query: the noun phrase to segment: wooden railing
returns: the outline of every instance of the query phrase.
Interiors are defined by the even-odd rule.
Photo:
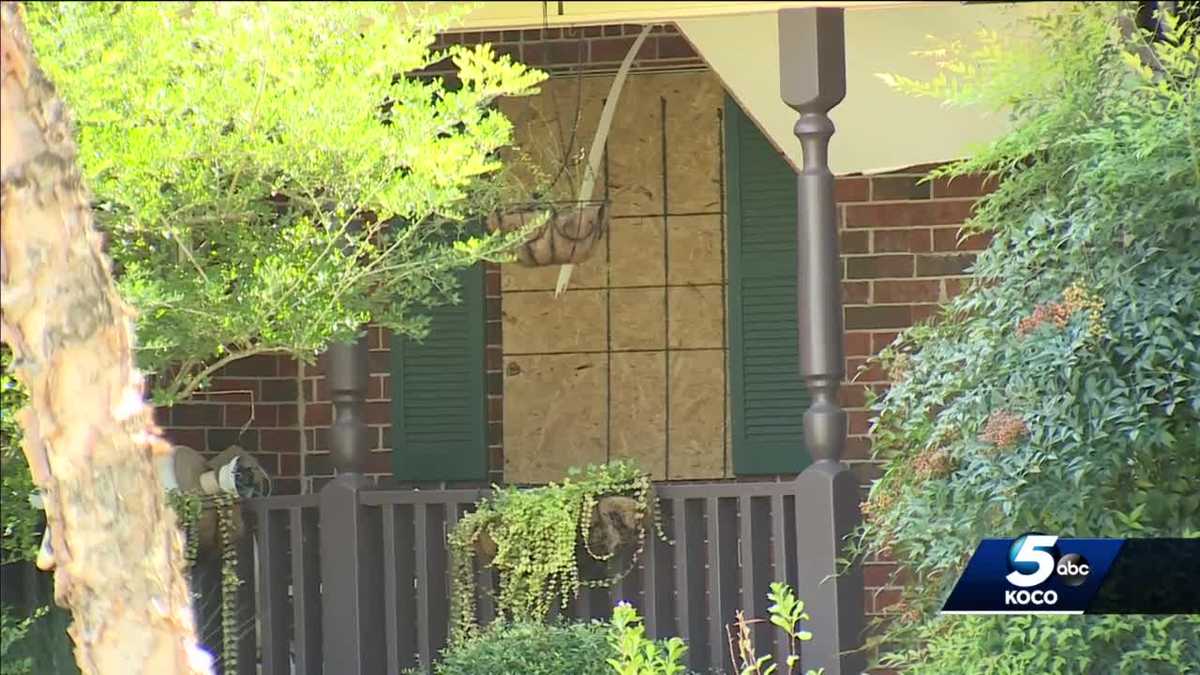
[[[361,671],[394,674],[415,667],[427,672],[446,644],[449,627],[450,568],[447,534],[484,494],[485,490],[363,490],[355,492],[359,517],[357,562],[347,573],[345,561],[327,559],[347,551],[322,551],[322,523],[344,536],[351,525],[321,519],[322,501],[315,495],[258,499],[248,504],[256,551],[255,579],[248,583],[258,616],[257,634],[249,642],[259,645],[262,675],[345,673],[341,659],[354,659]],[[805,569],[803,477],[786,481],[659,484],[655,489],[667,542],[647,532],[645,548],[634,569],[612,588],[584,589],[565,611],[572,618],[608,620],[617,601],[631,602],[644,617],[648,633],[656,637],[680,636],[688,643],[688,666],[694,670],[733,672],[726,629],[739,608],[749,617],[766,617],[768,584],[784,580],[804,593],[801,571]],[[340,567],[361,591],[355,611],[345,616],[329,616],[329,598],[346,579],[329,576]],[[480,570],[477,585],[477,616],[481,623],[490,622],[496,613],[492,594],[498,580],[492,570]],[[783,658],[787,648],[780,632],[764,623],[755,630],[756,650]],[[347,643],[358,644],[354,652],[333,653]],[[809,607],[816,617],[822,609],[810,599]],[[337,635],[325,634],[329,626],[336,626]],[[801,662],[812,662],[806,651]]]

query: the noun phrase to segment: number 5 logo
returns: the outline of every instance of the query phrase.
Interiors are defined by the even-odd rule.
[[[1015,552],[1010,552],[1010,567],[1014,570],[1006,576],[1006,580],[1015,586],[1023,588],[1033,587],[1047,580],[1053,574],[1055,562],[1053,555],[1047,550],[1056,544],[1058,537],[1051,535],[1025,535],[1014,544]]]

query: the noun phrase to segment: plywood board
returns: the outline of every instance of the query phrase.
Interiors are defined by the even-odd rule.
[[[665,479],[666,437],[666,355],[662,352],[646,353],[612,353],[610,452],[612,459],[626,458],[632,460],[655,479]]]
[[[701,351],[671,352],[670,360],[670,479],[691,479],[719,477],[723,475],[725,422],[725,355],[723,349]]]
[[[669,342],[672,348],[690,349],[705,348],[723,349],[724,345],[724,314],[722,304],[723,287],[719,286],[686,286],[669,288],[670,306]]]
[[[724,100],[724,91],[718,77],[710,71],[685,75],[663,76],[661,96],[667,100],[667,210],[673,214],[718,212],[721,206],[721,117]]]
[[[644,218],[625,218],[613,221],[610,230],[610,248],[609,273],[610,284],[614,287],[661,285],[665,284],[664,228],[661,218],[648,217]]]
[[[666,340],[666,330],[665,311],[666,295],[662,287],[654,288],[615,288],[611,290],[611,316],[615,318],[612,323],[610,344],[612,350],[660,350],[665,348]]]
[[[556,300],[552,291],[513,292],[504,294],[502,304],[503,350],[506,355],[521,354],[599,351],[606,349],[607,337],[607,313],[605,305],[605,290],[571,290]]]
[[[668,248],[667,253],[668,279],[671,284],[698,284],[719,283],[723,282],[723,228],[722,217],[718,214],[698,216],[669,216],[667,223]]]
[[[603,462],[606,454],[607,438],[605,405],[606,355],[590,354],[544,355],[505,358],[505,402],[504,406],[505,456],[504,474],[506,482],[531,483],[561,480],[569,467]]]

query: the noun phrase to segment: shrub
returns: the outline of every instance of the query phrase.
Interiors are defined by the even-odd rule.
[[[457,6],[444,13],[406,10],[392,3],[45,3],[27,3],[27,25],[40,62],[74,114],[83,177],[95,196],[95,218],[105,237],[122,297],[136,308],[137,359],[161,404],[185,399],[223,365],[253,354],[284,351],[308,363],[330,343],[352,339],[369,320],[402,335],[427,335],[426,308],[457,299],[457,273],[483,259],[500,260],[516,236],[472,236],[468,224],[505,191],[496,152],[511,139],[511,123],[491,105],[497,97],[528,94],[544,77],[483,45],[432,49],[436,37],[468,10]],[[414,74],[448,57],[459,67],[457,84]]]
[[[674,637],[660,643],[646,637],[644,625],[637,611],[629,603],[621,602],[613,609],[612,628],[609,634],[609,643],[615,655],[607,661],[617,675],[676,675],[685,671],[682,660],[688,646],[679,638]]]
[[[607,660],[612,653],[608,643],[609,627],[604,623],[571,624],[505,623],[495,624],[479,634],[447,650],[434,670],[440,675],[612,675]]]
[[[35,619],[33,617],[19,618],[11,614],[6,607],[0,606],[0,661],[3,665],[4,673],[11,675],[25,675],[32,672],[32,659],[27,656],[16,656],[18,650],[14,648],[26,638]]]
[[[938,616],[937,611],[980,538],[1016,536],[1034,529],[1069,537],[1200,536],[1200,220],[1200,88],[1195,41],[1166,16],[1163,41],[1152,44],[1139,30],[1126,35],[1117,28],[1129,6],[1115,3],[1067,3],[1034,22],[1041,39],[1012,47],[997,36],[986,36],[983,50],[964,56],[956,45],[936,52],[944,72],[928,84],[891,77],[901,89],[958,103],[997,102],[1012,104],[1012,130],[971,158],[934,173],[939,178],[987,172],[1001,179],[995,191],[979,204],[967,230],[992,233],[991,245],[977,259],[970,288],[948,305],[934,323],[908,329],[880,358],[894,370],[894,384],[874,408],[873,447],[887,463],[866,504],[859,554],[891,553],[912,575],[903,602],[877,642],[889,648],[883,664],[918,673],[1096,673],[1194,672],[1200,651],[1200,617],[979,618]]]

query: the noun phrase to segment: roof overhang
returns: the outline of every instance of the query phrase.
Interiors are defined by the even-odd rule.
[[[780,98],[778,10],[799,7],[841,7],[847,9],[845,24],[847,95],[830,114],[837,128],[830,145],[830,169],[836,174],[879,172],[964,157],[973,147],[992,141],[1008,127],[1004,114],[974,109],[948,108],[936,100],[916,98],[893,91],[877,76],[882,73],[901,74],[919,79],[933,77],[937,68],[929,61],[912,53],[933,46],[930,37],[972,45],[981,29],[1012,35],[1022,34],[1020,19],[1054,6],[1055,2],[977,3],[906,1],[819,0],[812,2],[476,2],[455,29],[477,31],[571,25],[675,23],[724,83],[726,89],[795,167],[802,165],[801,147],[792,130],[797,115]],[[470,3],[428,2],[404,4],[408,11],[441,10]]]
[[[1006,114],[977,108],[948,107],[935,99],[915,97],[892,90],[878,75],[886,72],[921,79],[933,78],[937,71],[935,63],[912,53],[935,45],[930,36],[942,41],[958,41],[969,47],[978,43],[978,32],[984,29],[1015,37],[1023,35],[1021,18],[1055,3],[1035,2],[1017,5],[993,4],[965,6],[955,3],[909,3],[865,11],[848,11],[845,16],[846,96],[829,114],[837,129],[830,142],[830,168],[835,174],[884,172],[915,165],[933,163],[965,157],[974,148],[995,139],[1008,128]],[[801,145],[792,130],[798,116],[780,98],[779,31],[775,13],[755,13],[685,19],[675,22],[690,42],[721,78],[727,90],[796,168],[802,165]]]

